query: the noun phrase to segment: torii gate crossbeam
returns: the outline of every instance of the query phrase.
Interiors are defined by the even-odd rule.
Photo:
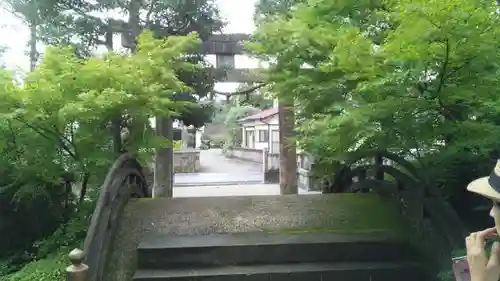
[[[250,40],[250,35],[241,33],[234,33],[230,34],[216,34],[206,41],[201,44],[200,48],[200,52],[209,55],[216,55],[216,65],[213,73],[211,73],[218,82],[236,82],[247,83],[262,82],[262,69],[235,68],[235,56],[245,54],[244,49],[242,45],[243,41]],[[122,33],[122,47],[129,48],[132,46],[131,41],[127,33]]]

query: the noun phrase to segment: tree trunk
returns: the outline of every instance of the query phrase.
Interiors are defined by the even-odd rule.
[[[90,174],[89,172],[85,172],[84,174],[83,172],[82,184],[80,192],[79,204],[82,204],[84,201],[86,195],[88,183],[90,178]]]
[[[123,151],[122,146],[122,139],[121,135],[122,125],[122,117],[121,113],[112,117],[111,122],[111,131],[113,146],[113,151],[116,155],[120,155]],[[113,52],[114,45],[113,38],[113,32],[109,26],[105,36],[105,45],[108,51],[109,52]]]
[[[29,49],[30,69],[30,71],[34,71],[35,68],[37,63],[39,54],[38,53],[36,43],[37,45],[37,26],[33,21],[29,26],[30,30]]]
[[[282,101],[278,101],[278,108],[279,126],[280,134],[279,132],[280,144],[280,191],[281,195],[290,194],[298,194],[297,178],[296,149],[296,141],[294,136],[295,128],[295,116],[293,103],[290,103]]]
[[[156,149],[155,154],[154,176],[153,193],[153,197],[173,197],[173,182],[174,178],[173,167],[173,146]],[[133,40],[131,48],[131,52],[135,52],[136,48],[137,37],[139,36],[141,31],[140,20],[140,9],[142,4],[140,0],[131,0],[129,6],[129,18],[128,23],[131,30]],[[173,121],[170,117],[155,116],[156,130],[156,135],[165,138],[173,144]]]
[[[173,182],[174,178],[173,167],[173,145],[169,145],[168,147],[157,148],[155,151],[154,180],[153,191],[153,197],[173,197]],[[155,120],[157,136],[166,138],[171,141],[173,138],[173,120],[168,117],[156,117]]]
[[[121,135],[122,125],[122,119],[121,115],[117,115],[112,118],[111,123],[111,130],[113,145],[113,152],[117,155],[121,155],[122,151],[122,139]]]
[[[378,180],[384,180],[384,173],[381,168],[382,168],[383,164],[383,158],[380,153],[377,153],[374,159],[375,171],[375,179]]]
[[[132,54],[136,51],[137,43],[137,38],[140,34],[141,32],[140,19],[140,10],[142,2],[141,0],[131,0],[129,6],[128,12],[129,12],[128,26],[130,27],[131,37],[133,41],[132,44],[131,49]]]

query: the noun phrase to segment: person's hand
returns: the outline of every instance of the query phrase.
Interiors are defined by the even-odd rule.
[[[466,239],[467,259],[471,276],[471,281],[498,281],[500,278],[500,243],[495,242],[492,247],[490,258],[486,257],[485,244],[486,239],[497,236],[496,228],[490,228],[479,232],[471,233]]]

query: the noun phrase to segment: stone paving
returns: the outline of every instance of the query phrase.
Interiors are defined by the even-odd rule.
[[[263,182],[262,164],[227,158],[222,154],[222,149],[211,149],[209,150],[202,150],[200,153],[200,157],[201,173],[179,173],[175,174],[175,186],[191,186],[214,185],[257,184]]]
[[[238,196],[280,195],[279,184],[263,184],[263,176],[260,164],[236,159],[225,158],[220,149],[211,149],[200,151],[200,159],[202,170],[200,173],[177,173],[175,176],[175,185],[173,193],[174,197],[180,198],[185,197],[215,197]],[[317,194],[322,192],[307,191],[299,189],[299,194]]]
[[[214,197],[237,196],[250,196],[279,195],[280,191],[279,184],[245,184],[243,185],[223,185],[201,186],[193,186],[175,187],[173,192],[173,196],[177,198],[192,197]],[[299,188],[299,194],[319,194],[322,192],[312,191],[306,191]]]
[[[213,173],[234,173],[238,174],[255,173],[262,173],[262,164],[248,161],[245,161],[233,158],[226,158],[223,154],[221,149],[210,149],[208,150],[200,150],[200,160],[201,164],[202,172]]]

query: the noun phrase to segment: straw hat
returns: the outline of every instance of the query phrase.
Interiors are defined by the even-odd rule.
[[[477,179],[470,183],[467,188],[468,191],[476,193],[490,199],[500,202],[500,160],[498,160],[496,165],[492,172],[491,172],[490,176]]]

